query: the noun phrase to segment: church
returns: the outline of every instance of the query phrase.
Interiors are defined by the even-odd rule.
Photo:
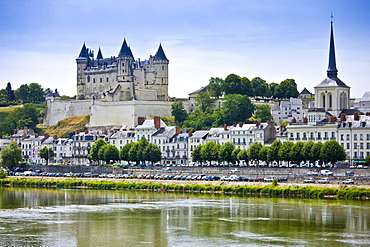
[[[117,57],[113,56],[104,58],[100,46],[96,57],[91,49],[87,48],[85,42],[83,45],[79,55],[76,60],[77,66],[77,100],[83,100],[90,99],[107,101],[110,102],[136,100],[163,101],[168,101],[168,67],[169,61],[164,53],[161,43],[154,56],[151,55],[148,60],[140,61],[140,59],[135,60],[131,49],[128,45],[125,38]]]

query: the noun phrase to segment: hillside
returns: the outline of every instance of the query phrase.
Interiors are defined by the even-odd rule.
[[[23,105],[13,105],[15,106],[10,106],[0,107],[0,112],[8,112],[12,111],[17,108],[23,107]]]
[[[57,135],[58,137],[67,138],[71,136],[76,130],[85,130],[86,128],[86,124],[90,123],[89,122],[89,116],[84,116],[80,117],[72,117],[64,119],[60,121],[55,125],[46,128],[42,128],[43,132],[43,134],[47,133],[51,136]]]

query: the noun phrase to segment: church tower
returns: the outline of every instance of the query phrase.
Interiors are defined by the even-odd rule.
[[[158,89],[158,100],[167,100],[168,98],[168,67],[169,61],[166,56],[160,43],[158,50],[155,55],[153,61],[153,63],[156,69],[157,74],[156,77],[156,85]]]
[[[89,59],[88,51],[86,47],[85,43],[84,43],[79,55],[80,56],[76,59],[77,67],[77,99],[85,99],[86,97],[86,77],[84,71],[88,65]]]
[[[329,48],[329,61],[327,73],[327,77],[321,83],[315,87],[315,104],[316,108],[322,108],[334,116],[338,117],[341,111],[350,107],[349,103],[350,101],[350,88],[343,82],[338,78],[338,71],[336,66],[336,62],[334,40],[333,25],[333,21],[331,21],[330,41]]]
[[[117,80],[119,84],[121,87],[121,91],[120,100],[131,100],[135,97],[134,93],[134,89],[133,82],[134,84],[133,68],[133,64],[134,58],[132,52],[125,39],[118,55],[117,64]]]

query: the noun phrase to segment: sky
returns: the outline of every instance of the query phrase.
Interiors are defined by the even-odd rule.
[[[11,82],[12,88],[16,90],[20,85],[35,82],[41,84],[45,88],[57,89],[61,95],[76,96],[76,60],[84,42],[97,53],[100,46],[104,57],[117,56],[125,37],[135,58],[148,59],[150,55],[154,55],[161,43],[169,62],[169,96],[174,97],[187,98],[188,94],[206,85],[211,77],[219,77],[223,78],[232,73],[251,79],[260,77],[269,83],[273,82],[278,83],[288,78],[295,79],[299,92],[305,87],[311,92],[325,78],[328,65],[329,41],[331,14],[333,14],[337,69],[339,78],[351,88],[351,98],[360,98],[364,92],[370,90],[370,39],[370,1],[364,0],[258,0],[190,0],[184,1],[170,0],[143,0],[139,1],[113,0],[98,1],[94,0],[0,0],[0,89],[6,87],[7,82]]]

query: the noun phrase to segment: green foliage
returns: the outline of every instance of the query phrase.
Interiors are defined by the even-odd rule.
[[[49,161],[49,160],[54,158],[54,152],[52,148],[49,148],[45,146],[39,150],[39,156],[44,159],[45,159],[48,165]]]
[[[98,139],[97,139],[91,147],[90,151],[87,158],[91,161],[96,162],[104,159],[100,159],[104,157],[104,152],[100,150],[104,146],[108,144],[103,140],[105,139],[100,138]],[[99,155],[99,150],[100,152],[100,154]]]
[[[103,160],[109,164],[113,162],[118,161],[120,160],[119,155],[119,151],[116,146],[107,144],[102,146],[99,151],[99,155],[102,161]]]
[[[0,179],[2,179],[6,178],[8,174],[7,173],[5,170],[0,167]]]
[[[228,162],[229,163],[234,161],[235,160],[232,154],[235,148],[235,146],[234,144],[230,142],[227,142],[221,146],[219,152],[219,159],[222,161]]]
[[[221,95],[222,95],[224,82],[225,81],[221,78],[217,77],[211,77],[207,86],[207,90],[213,98],[214,97],[218,99]]]
[[[126,143],[128,144],[124,145],[120,151],[119,156],[120,154],[120,159],[126,161],[131,161],[129,156],[129,152],[132,147],[133,147],[134,143],[132,142],[130,143]]]
[[[287,79],[283,81],[282,81],[277,87],[274,93],[274,96],[277,98],[287,98],[289,99],[290,97],[297,98],[299,95],[299,93],[297,89],[297,86],[294,79]]]
[[[218,149],[216,143],[212,141],[210,141],[203,145],[200,152],[203,159],[203,160],[211,162],[213,161],[217,161],[218,159]]]
[[[320,150],[320,155],[322,159],[322,161],[330,163],[333,163],[337,161],[341,161],[345,160],[347,155],[346,154],[345,149],[335,140],[329,140],[323,144]]]
[[[273,188],[274,187],[278,185],[278,179],[274,178],[276,179],[273,179],[272,184]]]
[[[271,111],[269,106],[265,104],[261,104],[263,105],[257,105],[256,108],[255,116],[254,116],[257,120],[261,122],[265,122],[273,120],[273,115],[272,117]]]
[[[224,99],[226,100],[224,101],[221,109],[224,122],[223,123],[219,123],[219,125],[221,125],[225,123],[229,125],[236,123],[243,122],[244,122],[249,118],[251,117],[255,109],[254,105],[251,101],[248,96],[244,95],[236,94],[228,94]]]
[[[304,155],[305,159],[310,161],[311,163],[315,162],[315,159],[314,161],[312,155],[311,151],[314,144],[314,142],[310,140],[306,143],[305,144],[303,150]]]
[[[252,160],[256,161],[261,160],[260,151],[262,147],[262,144],[258,142],[254,142],[247,150],[248,156],[250,160]]]
[[[200,146],[195,147],[191,154],[192,158],[193,163],[194,162],[199,162],[201,163],[205,160],[202,157],[201,153],[202,147],[202,145],[198,145]]]
[[[310,157],[312,163],[316,161],[322,161],[321,154],[321,149],[323,145],[321,142],[317,142],[319,143],[314,143],[314,144],[311,149],[311,152],[309,157]]]
[[[188,114],[184,108],[183,103],[181,102],[176,102],[171,105],[171,112],[172,116],[174,116],[176,123],[181,124],[187,119],[188,115]]]
[[[161,159],[162,154],[160,149],[157,145],[150,143],[149,144],[145,149],[144,151],[145,155],[145,160],[152,162],[152,163],[160,161]]]
[[[293,143],[288,141],[286,142],[284,142],[278,152],[279,159],[285,161],[292,161],[293,157],[292,158],[292,153]]]
[[[273,160],[269,160],[270,146],[262,146],[262,147],[259,152],[260,160],[267,162],[269,162]]]
[[[306,157],[305,158],[304,148],[305,144],[302,142],[296,142],[293,146],[291,152],[292,157],[291,160],[296,162],[299,163],[303,161]]]
[[[13,167],[17,166],[22,159],[22,149],[19,147],[18,146],[16,142],[11,142],[9,145],[4,147],[3,149],[0,153],[0,164],[5,167],[10,169]]]
[[[281,149],[282,144],[280,140],[275,140],[270,147],[268,154],[268,157],[267,157],[269,161],[278,161],[280,160],[279,153],[280,147]]]
[[[244,161],[247,163],[249,162],[249,158],[248,153],[246,149],[241,150],[240,148],[236,148],[233,152],[233,156],[235,160]]]
[[[369,164],[370,164],[370,155],[368,155],[365,159],[366,163]]]
[[[211,94],[208,92],[200,92],[196,98],[195,101],[195,105],[198,106],[199,110],[203,112],[206,112],[207,108],[211,108],[213,103],[214,103],[215,99],[211,98]]]
[[[251,84],[254,89],[255,93],[255,96],[268,97],[272,96],[271,95],[271,91],[270,93],[269,85],[266,83],[267,82],[259,77],[256,77],[251,80]]]

